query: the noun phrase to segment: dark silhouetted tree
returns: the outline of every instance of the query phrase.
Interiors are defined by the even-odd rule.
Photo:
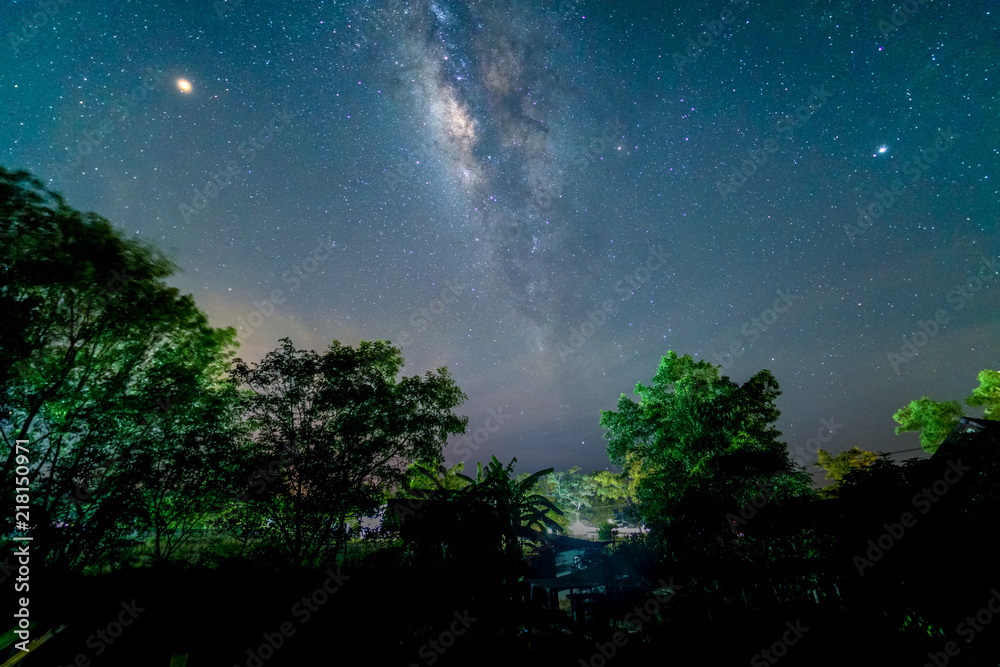
[[[335,341],[324,355],[295,350],[290,340],[282,338],[282,345],[252,367],[237,359],[231,378],[245,389],[243,405],[251,436],[247,449],[250,486],[244,497],[271,525],[263,541],[294,566],[334,562],[348,535],[348,519],[376,514],[386,497],[407,486],[410,465],[417,461],[441,464],[447,435],[463,432],[468,420],[450,412],[466,399],[445,368],[419,376],[396,379],[403,362],[400,350],[383,341],[363,342],[355,349]]]

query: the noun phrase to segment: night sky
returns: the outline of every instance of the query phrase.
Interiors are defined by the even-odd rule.
[[[1000,368],[997,312],[1000,307],[1000,8],[988,0],[765,2],[424,0],[359,2],[6,2],[0,9],[0,165],[33,172],[77,209],[97,211],[125,231],[165,248],[184,271],[170,281],[197,301],[216,327],[239,327],[242,358],[255,362],[287,336],[300,348],[323,351],[331,341],[389,340],[403,348],[408,376],[446,365],[470,399],[458,410],[469,417],[468,447],[446,449],[447,462],[518,458],[518,470],[608,466],[599,412],[650,379],[667,350],[718,363],[735,382],[770,368],[783,390],[779,427],[795,459],[816,461],[806,439],[821,433],[831,453],[855,446],[888,452],[918,448],[917,435],[895,436],[892,413],[916,397],[964,400],[984,368]]]

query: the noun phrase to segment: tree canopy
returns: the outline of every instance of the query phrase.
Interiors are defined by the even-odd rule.
[[[225,402],[222,375],[235,347],[235,330],[213,329],[192,299],[164,282],[178,267],[154,247],[126,237],[100,215],[76,211],[29,174],[0,169],[0,262],[3,268],[0,301],[6,323],[0,330],[0,380],[3,384],[2,435],[8,448],[2,466],[5,494],[12,486],[14,439],[31,441],[32,520],[41,532],[37,550],[73,568],[113,554],[129,544],[128,536],[161,524],[167,507],[193,483],[204,487],[206,480],[159,480],[160,471],[173,470],[178,456],[216,457],[219,438],[202,438],[197,448],[190,447],[209,414],[217,414]],[[156,500],[148,492],[155,484],[161,494]],[[169,513],[187,513],[183,502]],[[213,419],[211,429],[226,421]],[[59,542],[58,556],[49,548]],[[53,534],[56,523],[63,534]]]
[[[925,396],[911,402],[893,415],[893,419],[899,423],[895,430],[897,435],[906,432],[915,431],[919,433],[921,448],[930,453],[935,452],[964,415],[961,405],[958,401],[935,401]],[[994,420],[1000,417],[1000,371],[986,369],[980,372],[978,377],[980,384],[965,400],[967,406],[985,408],[984,418]]]
[[[243,496],[273,525],[267,540],[292,563],[303,564],[334,558],[347,537],[347,519],[374,515],[388,496],[408,486],[411,463],[425,461],[439,466],[448,434],[463,433],[468,420],[450,412],[466,399],[445,368],[419,376],[396,379],[403,362],[400,350],[383,341],[361,342],[356,349],[334,341],[325,354],[299,350],[286,337],[281,346],[252,367],[236,359],[231,379],[243,389],[243,413],[252,431],[247,453],[249,487]]]
[[[773,497],[786,497],[810,490],[808,477],[793,465],[774,425],[780,413],[773,402],[780,394],[776,380],[767,369],[756,373],[742,386],[719,374],[720,367],[685,356],[679,357],[672,351],[663,357],[651,385],[637,385],[638,403],[622,394],[616,411],[603,411],[600,423],[606,430],[609,458],[630,476],[639,514],[647,525],[693,544],[725,530],[723,518],[730,508],[757,494],[762,483],[776,487]]]

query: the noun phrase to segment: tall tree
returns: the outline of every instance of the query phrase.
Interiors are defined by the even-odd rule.
[[[114,555],[129,547],[129,535],[146,527],[148,517],[131,462],[144,443],[154,442],[164,419],[180,419],[189,406],[178,404],[174,411],[156,410],[169,398],[171,384],[198,383],[214,361],[235,345],[235,330],[213,330],[192,300],[164,282],[178,267],[151,245],[126,237],[99,214],[77,212],[28,173],[0,169],[0,262],[3,272],[0,301],[6,324],[0,328],[0,379],[3,383],[0,431],[7,447],[2,463],[3,494],[12,487],[13,440],[28,440],[31,453],[32,521],[37,523],[36,553],[76,568]],[[193,362],[171,367],[181,375],[168,378],[160,371],[170,350],[192,345],[198,347]]]
[[[719,374],[719,367],[686,355],[680,358],[672,351],[663,357],[651,385],[637,385],[638,403],[622,394],[616,411],[603,411],[600,423],[606,430],[609,458],[630,476],[641,519],[661,534],[669,534],[676,548],[696,548],[726,537],[727,529],[723,517],[744,501],[759,494],[762,484],[770,487],[772,500],[810,492],[809,477],[793,464],[774,424],[780,414],[773,402],[780,394],[777,383],[770,371],[759,371],[742,386]]]
[[[248,474],[252,481],[244,498],[271,521],[266,541],[294,565],[334,562],[347,537],[347,518],[373,515],[388,495],[407,486],[410,464],[419,460],[437,466],[443,462],[443,447],[449,434],[463,432],[468,420],[450,413],[466,399],[445,368],[419,376],[396,379],[403,362],[400,350],[383,341],[361,342],[356,349],[334,341],[325,354],[296,350],[288,338],[253,368],[237,358],[231,376],[238,385],[245,388],[244,409],[251,431]]]

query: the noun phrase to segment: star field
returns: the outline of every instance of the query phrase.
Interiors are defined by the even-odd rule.
[[[167,248],[183,270],[171,283],[194,297],[215,326],[238,328],[242,358],[256,361],[286,336],[305,350],[383,338],[403,347],[407,376],[446,365],[470,399],[463,407],[478,460],[518,458],[519,470],[607,466],[599,415],[653,374],[669,349],[710,360],[739,383],[767,367],[782,386],[780,431],[801,463],[816,461],[804,444],[833,419],[839,426],[824,448],[894,451],[917,447],[917,436],[896,437],[891,414],[914,398],[962,399],[976,386],[978,370],[998,367],[1000,287],[1000,126],[1000,12],[987,0],[783,2],[680,2],[393,0],[273,4],[200,0],[191,2],[4,4],[0,76],[0,164],[33,172],[77,209],[98,211],[124,230]],[[506,415],[499,429],[486,433],[490,410]]]

